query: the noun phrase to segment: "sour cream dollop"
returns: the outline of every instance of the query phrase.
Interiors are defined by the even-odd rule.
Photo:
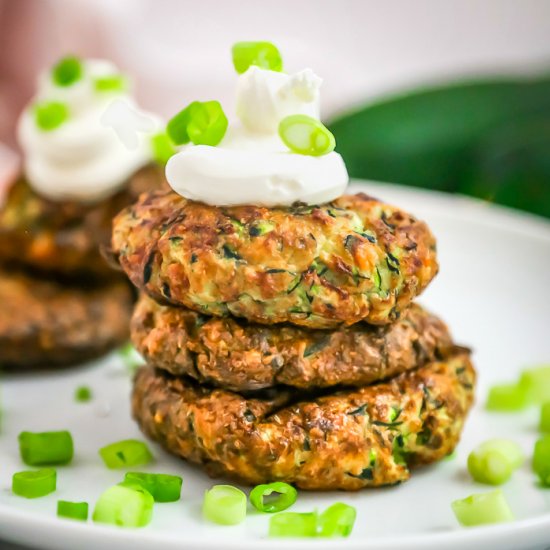
[[[151,114],[140,111],[130,93],[122,90],[98,91],[93,82],[98,78],[119,75],[118,69],[111,63],[101,60],[82,61],[84,68],[82,78],[69,86],[59,86],[52,80],[51,71],[47,71],[39,77],[37,94],[21,115],[18,125],[18,139],[24,154],[23,165],[27,180],[36,192],[53,200],[73,200],[86,203],[99,201],[113,194],[121,188],[130,176],[151,161],[150,134],[160,127],[158,119]],[[114,101],[123,103],[129,119],[133,116],[142,120],[141,129],[134,143],[129,144],[120,138],[105,116]],[[46,131],[37,126],[33,107],[37,102],[63,102],[67,106],[69,114],[68,119],[55,129]],[[143,120],[148,120],[149,124],[143,124]]]
[[[293,114],[304,114],[319,119],[320,88],[322,80],[308,68],[292,75],[266,70],[253,66],[240,76],[237,87],[236,114],[240,123],[231,124],[222,142],[216,147],[204,145],[188,145],[169,159],[166,169],[166,177],[172,188],[179,194],[189,199],[222,206],[254,204],[268,207],[290,205],[297,201],[309,204],[317,204],[331,201],[343,193],[350,179],[342,158],[336,151],[317,157],[292,153],[284,144],[277,133],[281,119]]]

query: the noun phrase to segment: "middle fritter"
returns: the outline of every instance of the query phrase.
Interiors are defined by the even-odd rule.
[[[259,390],[280,384],[306,389],[340,385],[361,386],[389,378],[447,356],[454,346],[446,324],[414,303],[393,325],[375,327],[362,323],[330,331],[310,330],[290,325],[264,326],[233,318],[207,317],[185,308],[160,305],[144,295],[136,306],[131,325],[132,342],[149,364],[167,371],[176,376],[187,375],[197,380],[235,391]]]
[[[218,207],[188,200],[173,192],[159,192],[142,196],[139,202],[125,209],[114,221],[113,249],[133,283],[156,299],[210,315],[243,317],[254,322],[268,324],[287,322],[311,328],[333,328],[362,321],[382,325],[395,321],[432,279],[438,271],[434,238],[427,226],[406,212],[362,194],[344,196],[321,206],[300,205],[272,208],[253,206]]]

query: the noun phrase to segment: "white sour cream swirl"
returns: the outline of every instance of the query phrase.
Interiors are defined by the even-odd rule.
[[[322,81],[309,68],[292,75],[262,69],[253,66],[240,76],[237,87],[236,112],[241,124],[230,125],[226,135],[218,146],[188,145],[169,159],[166,169],[166,177],[172,188],[179,194],[190,199],[220,206],[251,204],[271,207],[289,205],[297,201],[309,204],[317,204],[331,201],[343,193],[350,179],[342,158],[336,151],[317,157],[296,154],[289,151],[278,135],[279,122],[288,115],[303,114],[319,119],[319,89]]]
[[[84,68],[82,78],[70,86],[62,87],[55,84],[51,77],[51,71],[47,71],[39,77],[37,94],[22,114],[18,124],[18,139],[24,155],[23,164],[26,177],[36,192],[53,200],[73,200],[86,203],[92,203],[104,199],[119,190],[130,176],[151,160],[150,133],[139,133],[136,147],[130,147],[121,140],[113,128],[105,124],[104,115],[113,101],[124,101],[129,112],[139,113],[136,103],[127,91],[97,91],[94,85],[95,78],[120,74],[117,68],[109,62],[100,60],[83,61]],[[69,118],[56,128],[45,132],[36,125],[33,107],[36,103],[55,101],[64,103],[68,107]],[[159,128],[159,122],[152,114],[140,113],[150,120],[149,125],[151,132]]]

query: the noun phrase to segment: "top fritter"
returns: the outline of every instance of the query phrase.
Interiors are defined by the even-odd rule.
[[[142,195],[138,203],[125,209],[114,221],[113,249],[133,283],[156,299],[212,315],[222,316],[230,314],[265,324],[285,322],[315,328],[329,328],[362,320],[375,324],[385,324],[394,320],[429,283],[438,271],[434,238],[425,223],[398,209],[361,194],[342,197],[324,205],[268,208],[252,206],[216,207],[188,200],[172,192]]]
[[[113,250],[135,285],[149,293],[153,298],[215,316],[232,315],[265,324],[288,322],[310,328],[331,328],[363,321],[384,325],[396,319],[437,273],[435,241],[427,226],[405,212],[364,195],[343,196],[349,179],[343,160],[335,150],[335,139],[319,120],[320,80],[309,68],[294,74],[283,74],[280,53],[271,43],[237,43],[233,48],[233,62],[239,75],[236,104],[237,122],[230,125],[219,102],[193,102],[171,119],[167,126],[167,139],[183,147],[167,161],[166,177],[174,192],[146,194],[114,220]]]

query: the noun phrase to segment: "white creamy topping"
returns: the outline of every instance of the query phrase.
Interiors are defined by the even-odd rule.
[[[92,60],[84,62],[83,78],[69,86],[61,87],[52,82],[51,71],[45,72],[39,79],[38,92],[29,106],[23,112],[18,123],[18,138],[24,154],[24,170],[30,185],[39,193],[53,200],[74,200],[82,202],[94,202],[105,198],[116,192],[134,172],[151,161],[150,134],[140,130],[146,125],[137,128],[135,141],[132,148],[117,135],[115,125],[103,116],[114,102],[124,102],[126,112],[149,121],[146,131],[152,132],[159,128],[158,120],[147,113],[141,113],[128,93],[123,91],[97,91],[94,86],[94,78],[120,74],[115,66],[105,61]],[[57,101],[65,104],[69,112],[68,119],[55,129],[44,131],[36,125],[33,107],[35,103]],[[131,123],[131,114],[126,121]]]
[[[228,205],[251,204],[266,206],[289,205],[298,201],[310,204],[329,202],[342,194],[347,186],[349,179],[342,157],[334,152],[317,157],[296,154],[289,151],[278,135],[278,127],[281,119],[294,114],[304,114],[318,119],[320,98],[319,90],[322,80],[308,68],[293,75],[261,69],[253,66],[240,76],[237,87],[236,112],[241,124],[231,124],[222,142],[216,147],[201,145],[189,145],[169,159],[166,169],[166,177],[172,188],[181,195],[190,199],[214,205]]]
[[[254,132],[276,134],[280,120],[292,114],[304,114],[319,119],[319,91],[322,81],[311,69],[306,69],[293,75],[288,75],[284,73],[265,70],[252,66],[239,78],[237,88],[236,111],[238,117],[247,130]]]

